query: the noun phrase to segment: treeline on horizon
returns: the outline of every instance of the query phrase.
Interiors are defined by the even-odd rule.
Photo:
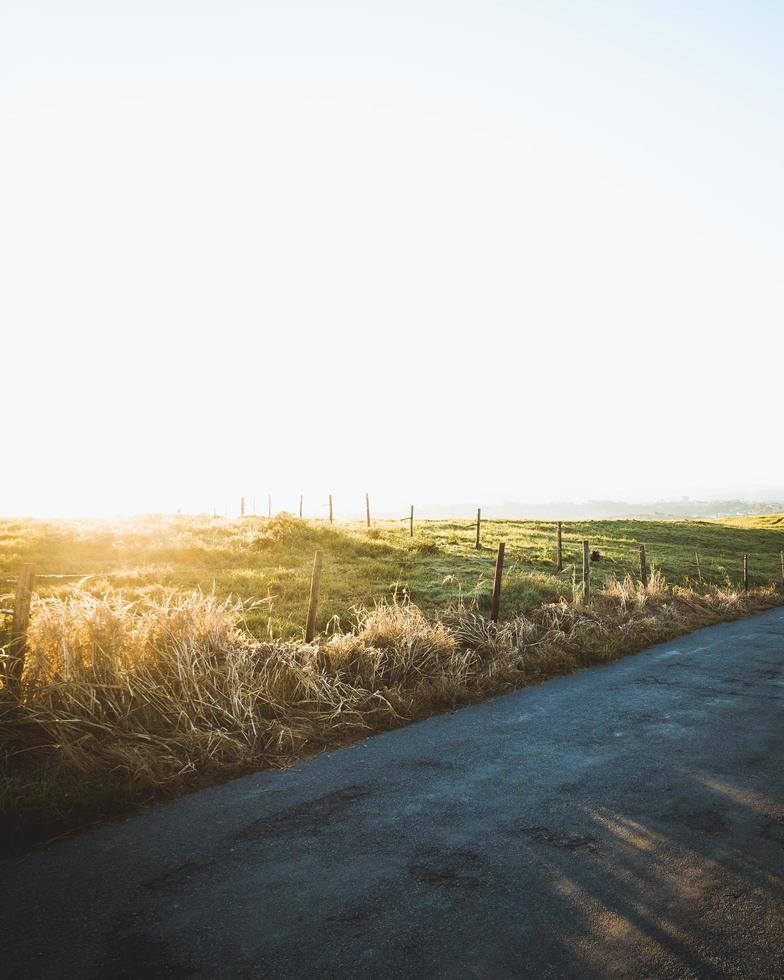
[[[718,518],[732,516],[773,514],[784,512],[784,501],[769,501],[765,502],[736,499],[702,501],[685,498],[680,500],[663,500],[640,504],[608,500],[592,500],[581,503],[563,502],[532,504],[508,501],[500,504],[482,506],[482,514],[485,519],[514,519],[581,520],[622,518],[657,519],[667,518],[696,519]],[[423,510],[423,516],[463,517],[472,513],[472,504],[454,504],[441,507],[432,505]]]

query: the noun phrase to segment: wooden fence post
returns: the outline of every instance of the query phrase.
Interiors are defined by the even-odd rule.
[[[271,519],[272,515],[272,508],[271,495],[272,494],[268,495],[268,519]]]
[[[701,570],[701,566],[699,554],[698,552],[695,552],[695,557],[698,576],[698,579],[701,584],[703,583],[703,578]]]
[[[315,633],[315,625],[318,601],[323,556],[321,550],[317,550],[314,557],[309,603],[307,618],[305,637],[305,643],[312,643]]]
[[[301,493],[299,503],[299,514],[300,520],[303,516],[303,496]]]
[[[645,544],[641,544],[639,548],[640,580],[644,588],[648,588],[648,568],[647,566]]]
[[[556,540],[556,572],[559,573],[562,571],[562,521],[557,521]]]
[[[780,552],[781,576],[782,582],[782,586],[784,589],[784,550]]]
[[[409,520],[410,526],[410,537],[414,537],[414,505],[412,504],[410,508],[410,516]]]
[[[370,528],[371,526],[371,519],[370,512],[369,497],[368,493],[365,494],[366,512],[366,517],[367,527]]]
[[[329,523],[333,525],[333,501],[332,494],[329,494]]]
[[[477,550],[481,549],[481,508],[478,508],[477,512],[476,535],[476,541],[475,546]]]
[[[491,610],[491,622],[497,623],[499,615],[502,575],[504,562],[505,542],[500,542],[498,548],[494,582],[492,595]]]
[[[743,555],[743,587],[745,592],[748,592],[749,588],[748,561],[748,555]]]
[[[32,564],[24,564],[20,571],[16,589],[7,675],[6,679],[7,685],[14,693],[18,693],[23,673],[27,650],[27,632],[29,623],[31,598],[34,581],[34,568]]]
[[[590,596],[590,563],[589,544],[588,540],[583,540],[582,544],[583,550],[582,590],[584,602],[588,600]]]
[[[240,499],[240,517],[245,516],[245,498],[243,495]]]

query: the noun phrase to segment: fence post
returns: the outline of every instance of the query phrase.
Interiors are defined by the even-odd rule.
[[[299,501],[299,514],[300,520],[303,516],[303,496],[301,493]]]
[[[499,615],[502,575],[504,562],[505,542],[500,542],[498,548],[492,597],[491,608],[491,622],[497,623]]]
[[[644,588],[648,588],[648,568],[647,566],[645,544],[640,544],[639,549],[640,579]]]
[[[701,566],[699,554],[698,552],[695,552],[695,557],[698,576],[698,579],[701,584],[703,583],[703,578],[701,570]]]
[[[588,600],[590,596],[590,563],[589,544],[588,540],[583,540],[582,544],[583,550],[582,590],[584,602]]]
[[[314,557],[309,603],[307,618],[305,637],[305,642],[308,643],[312,642],[315,634],[315,625],[318,601],[323,556],[321,550],[317,550]]]
[[[240,499],[240,515],[241,517],[245,516],[245,498],[243,495]]]
[[[562,571],[562,521],[557,521],[556,540],[556,572],[559,573]]]
[[[477,512],[476,535],[476,541],[475,546],[477,550],[481,549],[481,508],[477,508]]]
[[[412,504],[410,508],[410,516],[409,520],[410,526],[410,537],[413,537],[414,533],[414,505]]]
[[[271,494],[269,494],[268,497],[268,519],[271,519],[272,515],[272,511]]]
[[[329,496],[329,521],[330,525],[333,524],[333,502],[332,493]]]
[[[12,626],[10,649],[10,656],[7,669],[7,686],[17,694],[21,683],[27,650],[27,633],[29,622],[31,597],[34,581],[34,566],[30,564],[24,564],[20,571],[16,590]]]
[[[748,592],[749,588],[748,563],[748,555],[743,555],[743,587],[745,592]]]
[[[781,576],[782,582],[782,586],[784,589],[784,550],[780,552]]]
[[[370,528],[371,526],[371,518],[370,513],[369,496],[367,492],[365,495],[366,511],[366,515],[367,527]]]

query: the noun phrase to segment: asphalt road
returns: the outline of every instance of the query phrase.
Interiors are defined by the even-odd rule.
[[[252,775],[0,864],[0,975],[11,978],[291,977],[537,977],[782,977],[784,969],[784,608],[738,622],[710,628],[608,666],[596,668],[359,743],[281,772]]]

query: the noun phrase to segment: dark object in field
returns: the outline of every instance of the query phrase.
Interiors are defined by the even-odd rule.
[[[600,562],[601,558],[600,552],[597,550],[593,550],[590,556],[591,562]]]

